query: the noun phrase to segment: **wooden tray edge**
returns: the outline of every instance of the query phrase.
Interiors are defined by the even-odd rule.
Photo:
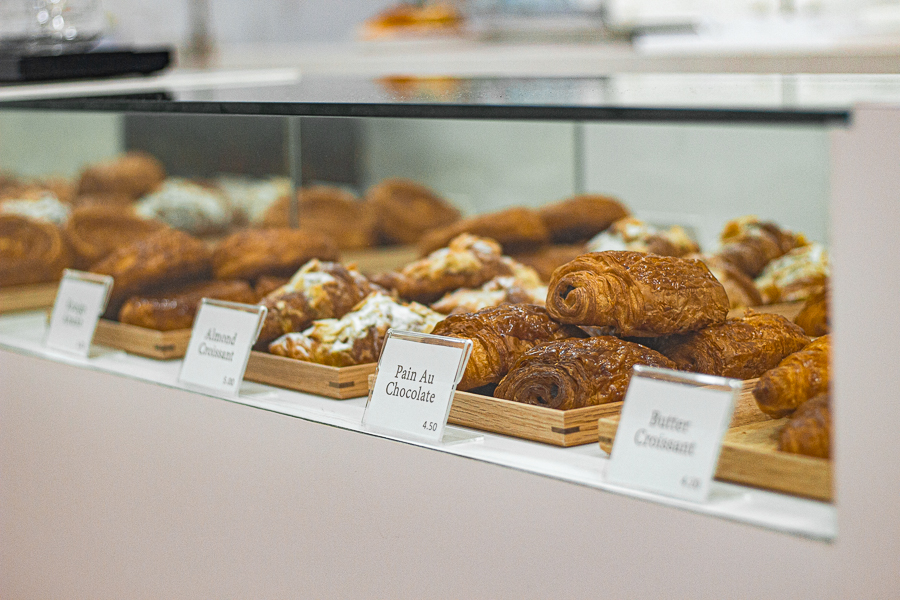
[[[292,390],[322,395],[334,399],[343,400],[366,395],[369,389],[368,378],[376,369],[377,363],[370,363],[348,367],[335,367],[317,364],[252,350],[243,379]]]
[[[59,281],[19,286],[11,286],[0,289],[0,313],[23,311],[50,307],[54,304],[59,284]]]
[[[192,329],[183,329],[168,331],[159,331],[122,323],[105,319],[99,319],[94,335],[93,343],[156,359],[172,359],[181,358],[185,355],[191,335]]]

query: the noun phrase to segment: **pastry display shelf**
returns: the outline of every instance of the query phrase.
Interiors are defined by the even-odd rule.
[[[460,438],[464,441],[432,444],[399,440],[412,446],[490,463],[605,491],[653,501],[661,504],[715,517],[728,519],[817,540],[830,541],[836,536],[836,514],[834,505],[715,481],[708,503],[698,504],[671,499],[655,494],[622,488],[605,482],[607,457],[596,444],[564,448],[468,429],[449,426],[445,439]],[[159,394],[165,394],[168,388],[183,388],[177,381],[181,360],[162,361],[144,358],[94,345],[90,358],[79,358],[45,348],[42,343],[46,327],[45,313],[37,311],[0,317],[0,347],[5,352],[23,353],[49,361],[151,382],[160,385]],[[346,430],[357,434],[376,435],[364,431],[361,425],[366,397],[342,401],[245,381],[238,397],[212,396],[228,401]]]

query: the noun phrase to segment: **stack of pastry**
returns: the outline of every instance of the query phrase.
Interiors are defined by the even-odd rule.
[[[270,353],[304,361],[339,367],[377,362],[379,358],[388,331],[392,328],[408,331],[429,333],[441,319],[441,315],[418,303],[402,303],[380,292],[374,292],[340,318],[330,318],[315,320],[310,327],[302,332],[285,334],[267,346]]]
[[[100,205],[86,205],[74,209],[64,229],[65,236],[74,253],[75,265],[82,269],[88,268],[118,249],[145,238],[166,228],[164,223],[139,216],[129,208]]]
[[[154,191],[162,184],[166,176],[164,167],[157,159],[146,153],[140,152],[129,152],[113,159],[92,165],[82,172],[77,191],[80,203],[126,204]]]
[[[152,234],[136,242],[119,248],[92,266],[91,272],[113,276],[114,282],[107,311],[107,316],[116,316],[124,301],[132,296],[185,283],[207,280],[211,273],[211,250],[201,241],[181,231],[167,228]]]
[[[259,302],[268,309],[257,343],[257,348],[266,348],[271,341],[287,333],[303,331],[318,319],[342,317],[364,298],[379,289],[352,266],[346,267],[338,263],[321,261],[314,259],[307,263],[293,275],[289,282],[269,294]]]
[[[430,231],[449,226],[460,219],[460,213],[445,200],[428,188],[410,180],[396,178],[385,180],[370,188],[366,193],[366,203],[375,215],[377,231],[381,239],[386,243],[411,244],[417,243]],[[447,236],[427,251],[445,246],[450,239],[465,230]]]
[[[779,442],[779,448],[784,451],[826,458],[830,456],[831,417],[828,396],[830,376],[830,339],[827,335],[818,338],[803,348],[787,357],[761,377],[754,388],[753,395],[760,410],[774,418],[791,417],[783,429]]]
[[[793,249],[806,245],[804,237],[783,229],[771,222],[763,222],[753,215],[742,217],[727,223],[720,236],[722,245],[717,254],[729,262],[750,278],[756,278],[771,261],[782,256]]]
[[[58,227],[50,223],[15,214],[0,214],[0,287],[47,282],[59,279],[63,270],[71,264],[70,251]]]
[[[451,240],[448,246],[435,251],[424,258],[409,264],[399,271],[373,276],[373,280],[386,289],[393,290],[403,299],[425,303],[434,302],[447,293],[460,288],[475,288],[499,276],[514,275],[514,264],[509,258],[502,255],[500,246],[494,241],[467,234],[462,234]]]
[[[665,256],[671,256],[680,257],[699,252],[699,246],[687,233],[682,227],[675,225],[666,230],[661,230],[641,220],[631,217],[626,217],[616,221],[607,229],[588,241],[587,250],[597,252],[613,250],[624,250],[649,253]]]
[[[830,272],[828,253],[821,244],[812,243],[792,250],[769,263],[755,281],[757,287],[765,304],[800,301],[805,299],[824,286]]]
[[[512,273],[495,277],[475,289],[461,288],[449,293],[431,305],[432,309],[444,314],[451,314],[477,311],[481,309],[506,304],[527,304],[544,305],[548,287],[543,284],[540,277],[536,271],[509,258],[508,260]]]
[[[142,197],[135,209],[140,216],[159,220],[174,228],[199,236],[221,233],[227,230],[234,223],[237,214],[226,197],[214,187],[205,186],[180,178],[168,178],[155,191]]]
[[[375,245],[377,238],[375,212],[372,207],[348,191],[335,186],[315,185],[300,189],[297,195],[297,223],[300,229],[324,234],[334,241],[338,248],[347,250],[365,248]],[[262,218],[262,225],[266,227],[287,227],[292,225],[290,211],[290,196],[285,196],[269,206]]]
[[[286,228],[244,230],[230,235],[217,244],[212,255],[213,272],[217,279],[243,279],[249,281],[256,281],[263,276],[288,277],[313,258],[328,261],[338,260],[338,250],[330,238],[323,234],[311,231]]]

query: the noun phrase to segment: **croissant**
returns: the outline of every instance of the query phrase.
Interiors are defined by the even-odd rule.
[[[324,234],[333,240],[340,249],[360,249],[373,246],[376,241],[375,215],[371,206],[357,199],[355,195],[339,187],[323,185],[316,185],[302,188],[297,193],[299,228],[305,231],[314,231]],[[282,196],[267,208],[262,218],[263,225],[270,227],[289,227],[291,196]]]
[[[341,317],[372,292],[378,289],[356,270],[334,262],[322,262],[314,258],[294,274],[288,283],[272,292],[258,303],[267,307],[268,311],[258,338],[257,347],[264,347],[274,339],[287,333],[303,331],[317,319]]]
[[[428,334],[443,316],[417,303],[402,304],[381,293],[373,293],[340,319],[330,318],[315,321],[312,326],[301,333],[287,333],[269,345],[269,353],[304,361],[339,367],[377,362],[389,329],[394,328]]]
[[[0,287],[46,282],[58,279],[70,262],[70,252],[59,230],[55,225],[15,214],[0,214]]]
[[[798,325],[810,336],[816,337],[828,334],[830,332],[829,319],[829,306],[827,286],[824,286],[811,295],[806,301],[794,321]]]
[[[753,390],[754,397],[759,408],[766,414],[773,418],[781,418],[791,413],[807,400],[817,395],[828,391],[829,375],[830,338],[826,335],[816,339],[801,350],[788,356],[776,366],[762,375]]]
[[[113,276],[114,282],[108,307],[108,315],[116,315],[122,302],[129,297],[163,284],[170,285],[189,280],[208,279],[211,269],[211,252],[203,242],[184,232],[174,229],[165,229],[118,249],[91,267],[92,272]]]
[[[606,229],[614,222],[629,215],[628,209],[620,202],[614,198],[597,194],[582,194],[538,209],[538,213],[547,228],[554,243],[573,243],[585,240]]]
[[[604,328],[608,333],[639,337],[650,337],[691,331],[725,321],[729,307],[728,297],[723,287],[701,261],[623,251],[609,251],[584,254],[556,270],[550,282],[546,305],[551,316],[560,322]]]
[[[472,339],[473,349],[463,377],[458,386],[459,390],[467,390],[499,382],[519,356],[532,347],[540,343],[574,337],[585,337],[584,331],[572,326],[562,325],[552,320],[545,309],[535,305],[517,304],[487,308],[474,313],[466,313],[449,316],[436,326],[433,333],[450,337]]]
[[[554,245],[546,246],[534,251],[514,254],[513,259],[536,270],[544,283],[550,280],[555,269],[585,253],[584,244],[573,244],[571,245]]]
[[[467,312],[475,312],[482,309],[503,304],[532,304],[543,306],[547,295],[547,287],[543,285],[537,272],[533,269],[509,259],[509,263],[513,271],[511,275],[498,276],[488,281],[477,289],[461,288],[447,294],[430,306],[439,313],[448,314]]]
[[[598,336],[585,339],[570,339],[542,344],[534,347],[523,353],[495,390],[495,396],[524,403],[564,410],[615,402],[623,400],[630,381],[633,366],[637,364],[675,369],[674,363],[660,354],[639,344],[608,336]]]
[[[759,291],[753,281],[741,271],[719,255],[705,254],[688,255],[688,258],[696,258],[706,264],[710,271],[723,286],[728,296],[731,309],[745,308],[762,304],[762,298]]]
[[[803,348],[810,341],[800,328],[782,316],[774,314],[759,314],[751,312],[742,318],[711,326],[691,333],[647,341],[648,345],[675,362],[679,370],[743,379],[758,377],[779,363],[784,357]]]
[[[530,208],[515,207],[498,212],[470,217],[431,231],[420,240],[418,246],[422,254],[430,252],[447,245],[449,241],[461,234],[466,233],[492,239],[499,243],[505,252],[530,251],[549,242],[549,233],[538,213]]]
[[[822,458],[830,458],[831,421],[830,400],[828,394],[820,394],[802,404],[793,414],[781,433],[779,439],[779,450],[787,452]]]
[[[420,240],[429,230],[449,225],[460,218],[460,212],[425,186],[412,181],[398,178],[385,180],[369,189],[366,194],[366,204],[372,209],[376,216],[377,229],[381,237],[389,243],[412,244]],[[443,247],[449,239],[435,247]]]
[[[133,200],[155,190],[165,179],[164,165],[151,155],[141,152],[129,152],[114,159],[96,164],[88,168],[82,173],[78,188],[78,194],[123,196]]]
[[[193,283],[172,289],[143,296],[134,296],[128,299],[119,311],[118,318],[120,322],[161,331],[167,331],[190,328],[203,298],[209,298],[249,304],[255,302],[256,296],[247,282],[234,280]]]
[[[135,214],[128,208],[103,205],[85,205],[73,210],[64,228],[64,233],[75,255],[75,265],[79,268],[86,268],[104,258],[115,250],[167,228],[162,222],[141,217]]]
[[[400,297],[407,300],[428,303],[438,300],[446,292],[460,288],[472,288],[477,287],[498,276],[512,275],[514,266],[510,259],[501,255],[501,248],[496,242],[463,233],[451,241],[448,247],[436,251],[424,258],[407,265],[401,271],[373,276],[373,280],[384,288],[395,290]]]
[[[214,276],[218,279],[239,279],[254,280],[263,275],[291,275],[311,259],[336,260],[338,256],[337,248],[330,239],[319,233],[286,228],[273,228],[241,231],[228,236],[217,245],[212,256]]]
[[[806,244],[804,237],[782,229],[773,223],[763,222],[752,216],[746,216],[727,223],[721,235],[722,246],[718,253],[721,257],[730,262],[749,277],[756,278],[771,261],[798,247]]]

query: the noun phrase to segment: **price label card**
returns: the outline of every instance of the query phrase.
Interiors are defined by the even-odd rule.
[[[363,425],[370,430],[386,432],[437,443],[442,440],[455,389],[463,374],[472,348],[471,340],[460,339],[410,332],[390,330],[385,341],[363,419]]]
[[[197,314],[179,378],[182,383],[237,396],[252,348],[255,343],[267,311],[264,306],[242,304],[204,298]]]
[[[56,299],[51,315],[49,328],[45,343],[48,347],[87,356],[89,352],[90,346],[99,318],[105,311],[113,281],[113,277],[67,269],[64,273],[58,289]]]
[[[741,391],[742,381],[641,366],[636,366],[626,395],[607,470],[607,482],[643,489],[686,500],[701,502],[707,499],[711,481],[715,472],[723,438],[731,420],[736,400]]]

